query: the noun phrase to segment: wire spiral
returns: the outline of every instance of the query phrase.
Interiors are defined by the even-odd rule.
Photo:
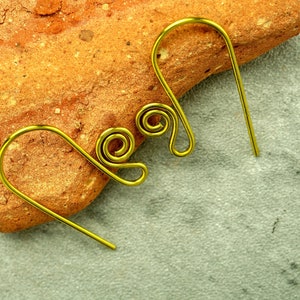
[[[136,125],[140,132],[144,135],[150,137],[155,137],[160,136],[167,132],[171,127],[171,131],[169,143],[169,149],[171,153],[177,156],[181,157],[186,155],[186,151],[189,151],[189,146],[185,151],[180,151],[176,149],[176,139],[178,134],[179,122],[178,116],[173,108],[167,105],[160,103],[151,103],[146,105],[137,113],[136,118]],[[160,121],[154,124],[150,120],[154,117],[160,117]]]
[[[113,128],[110,128],[103,132],[98,139],[96,143],[96,153],[99,160],[103,164],[111,168],[139,168],[142,173],[140,177],[133,181],[127,180],[120,177],[115,174],[108,175],[117,181],[126,185],[132,186],[141,184],[146,178],[148,174],[148,170],[146,166],[142,163],[127,162],[133,153],[135,149],[135,139],[132,133],[128,129],[121,127],[117,127]],[[115,142],[121,143],[121,145],[118,149],[114,151],[110,151],[110,146]]]

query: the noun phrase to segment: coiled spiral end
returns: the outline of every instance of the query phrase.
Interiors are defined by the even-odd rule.
[[[169,143],[169,149],[171,153],[175,155],[180,157],[188,155],[192,151],[193,147],[193,143],[191,143],[186,150],[182,151],[177,150],[175,145],[176,143],[176,138],[178,134],[179,123],[179,119],[177,114],[173,108],[167,105],[160,103],[151,103],[146,105],[137,113],[136,118],[136,125],[140,132],[144,135],[148,137],[155,137],[163,135],[167,131],[171,128],[171,133]],[[159,123],[154,124],[151,122],[151,118],[156,117],[160,117]]]
[[[141,184],[146,178],[148,174],[148,170],[146,166],[142,163],[137,163],[127,162],[133,153],[135,149],[135,139],[132,133],[128,129],[121,127],[117,127],[113,128],[110,128],[103,132],[98,139],[96,143],[96,154],[100,162],[104,165],[111,168],[119,168],[117,169],[126,168],[138,168],[142,171],[141,176],[134,180],[130,180],[124,179],[119,176],[115,174],[110,174],[111,177],[117,181],[126,185],[130,185],[132,186]],[[115,149],[117,144],[119,149],[113,150]]]

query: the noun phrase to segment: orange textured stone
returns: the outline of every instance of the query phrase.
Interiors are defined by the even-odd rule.
[[[37,2],[35,8],[35,12],[39,15],[49,15],[53,14],[57,12],[61,9],[62,3],[62,1],[60,0],[37,0]]]
[[[198,16],[211,19],[223,26],[231,38],[240,65],[247,62],[299,33],[299,23],[300,1],[296,0],[281,1],[273,0],[241,0],[237,2],[219,0],[185,1],[157,0],[106,1],[84,0],[57,1],[3,0],[0,5],[1,22],[0,29],[1,42],[0,47],[1,74],[0,87],[0,145],[10,134],[23,127],[36,124],[46,124],[60,128],[88,152],[95,156],[95,143],[99,135],[108,128],[120,126],[128,128],[136,136],[137,146],[144,140],[135,127],[135,114],[145,104],[158,101],[169,104],[168,99],[154,74],[150,59],[151,48],[158,34],[171,22],[189,16]],[[92,166],[60,138],[48,132],[34,132],[18,138],[7,152],[4,162],[5,171],[10,181],[23,192],[61,215],[68,216],[78,212],[92,202],[110,179]],[[161,68],[177,97],[181,96],[196,84],[210,75],[231,68],[224,42],[214,30],[201,25],[187,26],[168,36],[162,44],[159,61]],[[0,183],[0,231],[9,232],[23,229],[51,220],[47,216],[15,196]]]

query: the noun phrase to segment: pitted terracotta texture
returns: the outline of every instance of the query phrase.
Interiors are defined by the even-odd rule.
[[[279,1],[271,0],[242,0],[237,3],[223,0],[183,1],[91,1],[87,0],[69,1],[2,0],[0,6],[0,123],[0,143],[2,144],[8,135],[25,126],[36,124],[45,124],[58,127],[70,136],[89,153],[95,154],[94,146],[99,134],[108,128],[116,126],[126,127],[135,134],[138,146],[144,139],[137,131],[134,124],[135,114],[144,105],[151,102],[169,102],[152,70],[150,55],[152,44],[163,28],[175,20],[189,16],[197,16],[211,19],[223,26],[231,38],[240,64],[247,62],[299,33],[299,18],[300,4],[298,0]],[[92,202],[108,182],[108,178],[93,167],[58,137],[51,133],[39,131],[22,136],[10,147],[5,160],[5,169],[8,177],[20,190],[59,214],[66,216],[76,213]],[[224,42],[214,30],[202,25],[186,25],[168,36],[161,46],[159,63],[175,94],[180,97],[196,84],[210,75],[231,68]],[[16,231],[48,221],[48,217],[12,194],[1,183],[0,188],[0,232]]]

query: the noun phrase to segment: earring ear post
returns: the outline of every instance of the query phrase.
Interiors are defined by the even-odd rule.
[[[182,25],[189,24],[202,24],[210,26],[218,32],[223,38],[227,47],[232,66],[237,87],[249,136],[254,155],[259,157],[259,150],[255,135],[253,126],[247,101],[242,80],[240,73],[238,64],[232,43],[227,33],[220,25],[213,21],[208,19],[195,17],[189,17],[176,21],[165,28],[158,36],[152,48],[151,55],[151,62],[156,75],[164,90],[171,101],[186,131],[189,141],[189,147],[183,152],[181,156],[189,155],[194,148],[195,140],[193,131],[182,108],[172,90],[166,81],[158,65],[158,52],[160,44],[169,32]]]

